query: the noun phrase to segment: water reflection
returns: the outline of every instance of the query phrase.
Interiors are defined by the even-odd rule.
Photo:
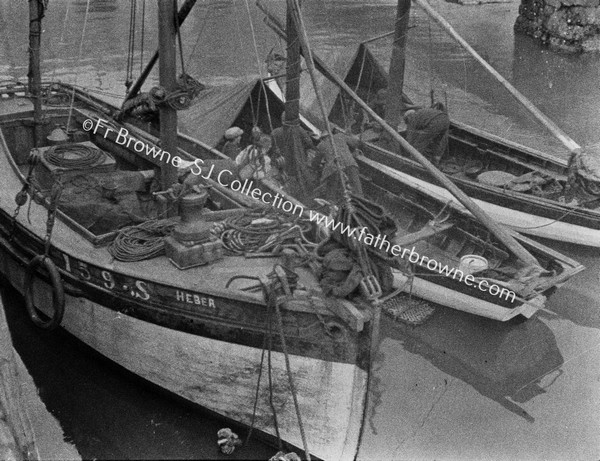
[[[505,408],[529,422],[534,422],[534,418],[514,402],[523,403],[546,391],[539,383],[548,374],[558,369],[563,362],[563,358],[559,350],[553,333],[543,322],[536,318],[519,325],[506,324],[438,307],[436,314],[422,326],[412,327],[388,321],[384,323],[383,336],[399,342],[404,350],[421,356],[440,370],[463,381],[471,386],[482,395],[496,401]]]

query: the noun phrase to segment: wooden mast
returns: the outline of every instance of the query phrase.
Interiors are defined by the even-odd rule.
[[[43,141],[43,121],[41,89],[40,52],[41,34],[42,30],[41,25],[41,21],[44,15],[44,6],[42,0],[29,0],[29,14],[30,18],[29,35],[29,59],[28,82],[28,90],[34,106],[34,140],[35,146],[39,146]]]
[[[285,117],[283,122],[287,170],[288,174],[292,177],[292,195],[303,201],[308,197],[310,189],[309,181],[311,177],[306,161],[306,157],[300,136],[300,116],[299,112],[301,63],[300,46],[297,28],[292,16],[293,3],[288,0],[287,5],[286,25],[287,37],[287,47]]]
[[[405,54],[406,38],[408,30],[411,0],[398,0],[392,55],[390,63],[389,80],[385,118],[386,122],[393,127],[398,127],[405,108],[402,96],[403,92],[403,88],[405,67]]]
[[[137,95],[141,88],[157,61],[159,56],[160,47],[150,59],[138,78],[129,91],[124,101],[126,101]],[[184,4],[181,7],[178,13],[177,18],[179,26],[181,26],[189,14],[196,2],[196,0],[186,0]]]
[[[326,78],[337,84],[347,94],[376,121],[377,121],[391,138],[399,143],[401,147],[417,161],[442,185],[455,196],[457,200],[461,203],[484,225],[526,266],[539,266],[537,259],[532,255],[502,226],[492,219],[475,203],[425,157],[404,139],[400,134],[373,111],[336,73],[332,71],[326,63],[314,56],[315,63]],[[267,10],[264,6],[260,5],[261,10]],[[270,19],[275,18],[271,14]],[[304,54],[306,50],[301,50]]]
[[[160,55],[159,66],[159,78],[160,84],[168,94],[178,89],[175,73],[176,69],[176,35],[177,31],[176,22],[176,0],[158,0],[159,51]],[[161,148],[173,156],[178,153],[177,136],[177,111],[168,104],[161,104],[159,109],[161,141]],[[161,168],[161,182],[164,190],[177,181],[177,171],[172,165],[164,164]]]

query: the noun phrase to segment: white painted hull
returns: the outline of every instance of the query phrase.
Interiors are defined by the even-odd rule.
[[[65,315],[61,325],[73,335],[106,357],[139,376],[187,400],[224,416],[248,425],[251,421],[261,357],[261,349],[211,339],[173,330],[118,313],[84,298],[66,296]],[[309,451],[314,455],[327,460],[353,460],[357,452],[365,404],[368,373],[353,364],[335,363],[299,356],[289,356]],[[282,353],[272,352],[273,399],[282,438],[297,447],[303,446]],[[274,437],[275,433],[269,401],[266,355],[254,427]],[[6,258],[2,258],[0,268],[18,290],[23,291],[23,269]],[[37,280],[34,284],[35,302],[41,309],[51,304],[49,286]]]
[[[592,229],[530,214],[486,202],[472,197],[472,200],[480,207],[493,219],[521,233],[571,243],[600,248],[600,230]],[[365,161],[375,164],[390,174],[446,202],[450,200],[459,207],[466,211],[464,207],[450,192],[443,188],[383,165],[364,158]]]
[[[529,318],[544,306],[546,299],[544,295],[539,295],[527,303],[523,303],[515,308],[508,308],[476,298],[460,292],[433,283],[415,276],[412,282],[407,283],[407,277],[400,273],[394,272],[394,288],[405,287],[404,291],[410,293],[414,296],[443,306],[499,321],[507,321],[519,315]]]

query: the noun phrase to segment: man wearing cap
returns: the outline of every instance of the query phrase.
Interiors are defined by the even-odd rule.
[[[223,147],[223,153],[227,156],[233,160],[235,160],[238,155],[241,151],[240,143],[241,137],[244,133],[242,129],[238,127],[231,127],[225,131],[224,136],[227,141],[226,142]]]
[[[416,110],[411,109],[406,111],[404,115],[404,119],[407,127],[406,136],[407,141],[416,149],[431,161],[437,165],[442,157],[446,152],[448,148],[448,133],[450,124],[448,115],[443,104],[437,103],[428,108],[423,108]]]
[[[262,134],[255,144],[250,144],[243,150],[239,154],[235,160],[239,168],[239,175],[241,179],[262,179],[273,174],[271,164],[271,160],[268,154],[272,146],[272,141],[270,136]]]
[[[317,154],[312,164],[312,168],[316,171],[322,170],[320,185],[316,191],[324,198],[332,202],[337,203],[343,198],[343,190],[335,160],[335,155],[331,143],[330,137],[332,138],[335,145],[339,167],[345,175],[347,179],[346,183],[350,188],[351,192],[358,196],[363,194],[358,167],[353,152],[358,155],[358,140],[353,136],[350,137],[342,133],[337,133],[331,136],[329,132],[324,132],[317,147]]]

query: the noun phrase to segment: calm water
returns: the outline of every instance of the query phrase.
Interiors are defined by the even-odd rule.
[[[365,459],[397,459],[401,457],[481,458],[490,445],[507,460],[513,456],[531,459],[545,440],[550,447],[586,446],[599,424],[590,411],[555,374],[564,370],[575,384],[576,394],[597,403],[600,399],[590,388],[597,379],[569,369],[576,363],[597,363],[600,322],[590,309],[600,309],[597,282],[600,253],[567,245],[558,249],[585,263],[589,271],[559,291],[548,307],[556,313],[514,329],[451,311],[439,312],[424,329],[406,329],[385,323],[368,431],[361,457]],[[208,459],[217,457],[215,434],[222,423],[165,397],[107,364],[62,332],[41,335],[24,318],[22,301],[11,291],[8,300],[16,345],[39,387],[42,398],[85,458],[185,458]],[[527,38],[513,36],[512,27],[517,13],[518,3],[466,7],[437,1],[434,5],[481,54],[575,140],[584,146],[600,143],[600,59],[598,55],[559,55],[543,49]],[[556,143],[449,40],[421,12],[413,12],[406,90],[424,104],[432,87],[438,98],[447,98],[452,116],[563,156],[565,151]],[[115,103],[125,94],[129,1],[91,0],[86,22],[87,1],[52,0],[43,25],[44,76],[91,88]],[[186,71],[207,83],[249,77],[262,72],[262,61],[270,50],[283,51],[282,44],[262,22],[262,14],[250,3],[251,30],[245,2],[230,0],[199,2],[184,27],[184,53]],[[303,0],[303,6],[312,45],[324,55],[394,29],[395,1]],[[0,80],[26,77],[27,69],[27,2],[0,0]],[[156,48],[156,2],[148,1],[145,9],[144,58]],[[237,456],[268,459],[275,451],[257,443]],[[389,40],[371,46],[384,63],[389,60]],[[281,16],[283,1],[266,3]],[[477,418],[496,421],[487,432]],[[560,427],[572,437],[566,441],[555,435]],[[134,65],[134,78],[140,68],[139,48]],[[579,409],[579,419],[570,418],[569,408]],[[546,403],[536,396],[553,395],[554,400]],[[139,44],[143,33],[138,25],[136,39]],[[429,417],[439,411],[435,426]],[[479,415],[469,415],[469,405]]]

